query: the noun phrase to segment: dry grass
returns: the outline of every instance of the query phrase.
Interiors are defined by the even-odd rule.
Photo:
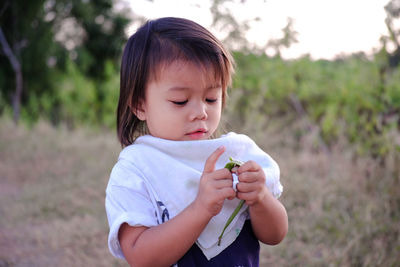
[[[31,129],[21,126],[17,127],[4,117],[0,122],[0,266],[127,266],[124,262],[114,259],[108,251],[107,240],[108,226],[104,209],[104,192],[111,168],[115,162],[120,148],[113,133],[84,129],[69,131],[63,128],[55,129],[42,121]],[[399,234],[400,192],[398,160],[395,154],[383,169],[371,159],[355,159],[348,150],[337,148],[328,154],[315,152],[310,149],[299,149],[289,136],[281,132],[270,132],[266,141],[256,137],[262,145],[280,164],[284,189],[282,200],[289,213],[290,229],[287,238],[276,247],[262,246],[261,266],[327,266],[397,266],[400,261],[400,239]],[[302,139],[305,148],[310,140]]]
[[[261,262],[263,266],[305,266],[400,266],[400,153],[395,151],[387,160],[384,166],[371,159],[356,157],[343,140],[328,153],[318,152],[313,149],[318,141],[315,135],[305,136],[294,142],[289,133],[280,131],[275,134],[271,133],[264,136],[274,137],[264,141],[264,148],[271,153],[281,166],[281,177],[284,187],[284,193],[281,200],[287,208],[289,219],[289,232],[285,240],[277,246],[273,247],[263,246]]]
[[[106,244],[108,227],[104,207],[105,189],[111,167],[114,163],[119,151],[119,146],[113,135],[81,129],[71,132],[65,129],[55,129],[43,122],[30,129],[15,126],[8,120],[2,119],[0,125],[0,266],[127,266],[124,262],[115,259],[110,255]]]

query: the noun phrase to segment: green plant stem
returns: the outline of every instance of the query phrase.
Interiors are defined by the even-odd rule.
[[[224,227],[222,232],[218,238],[218,246],[220,246],[221,240],[226,229],[230,224],[234,218],[238,213],[242,207],[245,201],[243,200],[241,200],[229,218],[226,223]],[[236,160],[230,157],[230,162],[228,162],[224,167],[231,171],[235,167],[241,166],[243,163],[243,162]]]
[[[229,225],[232,221],[234,218],[238,213],[242,207],[245,201],[243,200],[241,200],[238,205],[233,212],[229,218],[227,222],[224,227],[222,232],[218,238],[218,246],[220,246],[221,240],[223,236],[224,232]]]

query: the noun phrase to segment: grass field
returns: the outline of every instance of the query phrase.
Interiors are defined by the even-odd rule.
[[[107,249],[107,237],[108,227],[104,207],[104,192],[110,171],[121,149],[114,134],[107,131],[79,128],[72,131],[62,127],[54,128],[47,123],[41,122],[29,129],[21,125],[17,127],[10,120],[2,118],[0,122],[0,266],[128,266],[124,262],[113,258]],[[284,186],[284,192],[281,200],[287,209],[289,217],[289,233],[282,243],[273,247],[262,245],[261,266],[400,266],[400,194],[399,159],[396,154],[382,167],[371,159],[356,158],[346,146],[340,145],[329,153],[320,153],[307,148],[307,139],[301,140],[305,145],[299,148],[288,136],[278,131],[269,131],[264,139],[257,138],[262,147],[277,160],[281,168],[281,179]]]

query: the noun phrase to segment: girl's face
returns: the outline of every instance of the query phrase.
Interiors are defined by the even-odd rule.
[[[181,61],[176,61],[171,64],[161,67],[156,79],[153,78],[147,85],[146,92],[146,100],[136,112],[139,119],[145,121],[151,135],[157,137],[170,140],[202,140],[210,138],[217,128],[220,121],[222,106],[222,88],[220,82],[216,81],[212,71],[206,72],[201,69],[193,63]]]

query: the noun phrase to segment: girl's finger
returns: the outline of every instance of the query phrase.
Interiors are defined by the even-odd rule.
[[[255,182],[259,180],[262,180],[263,176],[262,176],[263,174],[259,172],[245,172],[238,175],[238,177],[239,182],[241,182],[251,183]]]
[[[255,171],[257,171],[261,169],[261,167],[255,162],[251,160],[244,163],[244,164],[239,167],[238,172],[240,174],[244,172]]]
[[[214,172],[216,163],[220,156],[225,152],[225,147],[223,146],[221,146],[213,152],[208,158],[206,161],[204,168],[203,173],[209,173]]]
[[[233,189],[232,187],[225,187],[227,188],[220,189],[219,192],[224,199],[229,198],[227,199],[231,199],[235,198],[236,194],[236,193]]]
[[[233,179],[232,174],[228,169],[224,168],[222,169],[221,169],[214,171],[212,175],[213,179],[218,180],[228,180],[232,181]]]
[[[219,189],[226,188],[232,188],[232,182],[233,184],[232,180],[226,179],[219,179],[221,180],[217,180],[214,182],[215,188]]]
[[[243,193],[247,193],[255,191],[257,188],[257,186],[252,183],[246,183],[240,182],[242,183],[238,183],[236,187],[238,191],[238,192]]]
[[[255,200],[257,196],[257,193],[255,192],[238,192],[237,194],[237,198],[243,200],[247,201],[246,202],[250,200]],[[246,204],[248,204],[247,202]]]

